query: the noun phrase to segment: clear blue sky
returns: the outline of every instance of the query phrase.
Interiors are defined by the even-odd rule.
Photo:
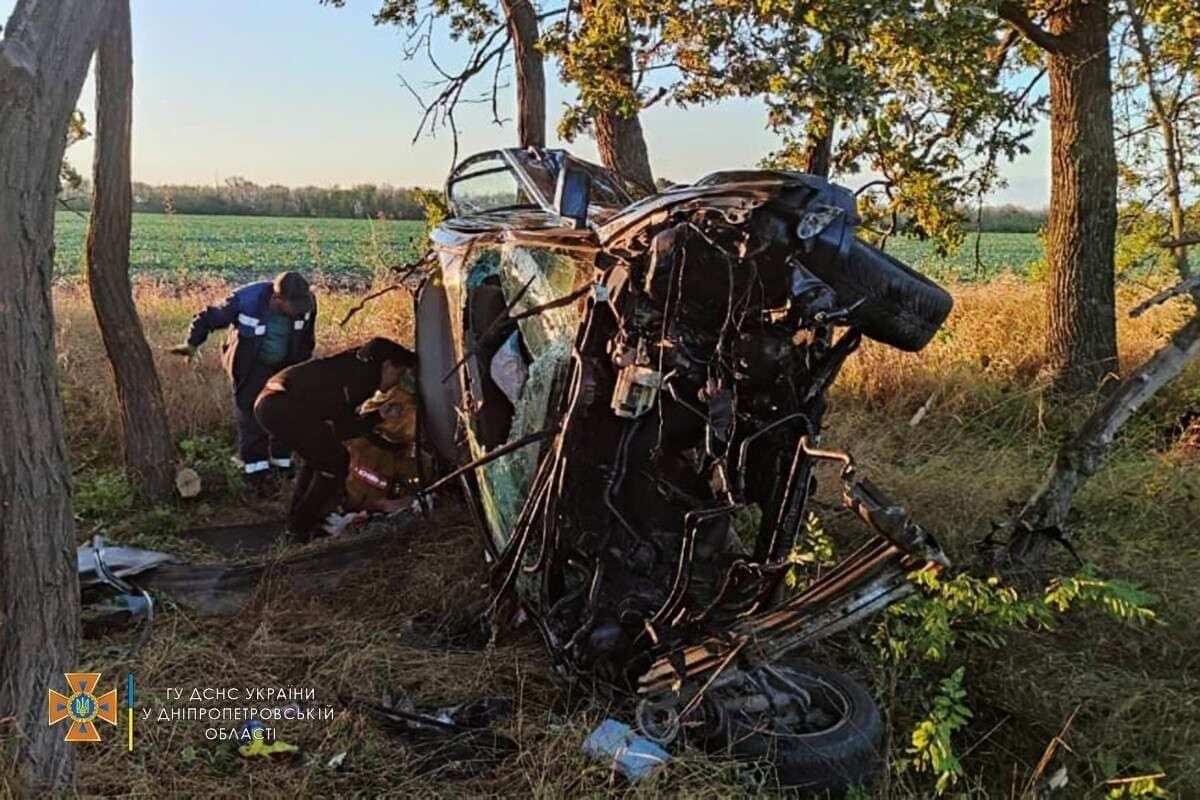
[[[379,0],[349,0],[341,10],[322,6],[315,0],[133,0],[135,92],[134,179],[154,183],[206,183],[237,175],[262,183],[341,185],[368,182],[414,185],[440,185],[449,165],[452,150],[447,130],[410,143],[421,113],[397,75],[420,87],[434,75],[424,60],[402,61],[400,32],[390,27],[374,27],[371,16]],[[655,174],[677,181],[689,181],[715,169],[751,166],[778,144],[765,127],[765,108],[758,102],[731,101],[708,107],[684,109],[658,104],[642,117]],[[1033,153],[1003,169],[1010,186],[989,200],[1043,207],[1048,199],[1048,140],[1044,124],[1032,141]],[[486,105],[468,105],[459,112],[460,149],[467,153],[513,142],[513,126],[495,127]],[[553,126],[570,94],[557,80],[550,66],[548,101],[552,145]],[[86,142],[71,149],[70,160],[87,172],[92,150]],[[584,157],[595,158],[594,144],[584,137],[570,147]],[[79,103],[90,120],[94,89],[89,79]],[[435,44],[451,65],[455,46],[447,40]],[[511,116],[512,87],[503,92],[503,116]],[[0,0],[0,20],[6,20],[16,2]]]

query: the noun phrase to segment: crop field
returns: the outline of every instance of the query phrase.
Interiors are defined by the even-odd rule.
[[[1035,233],[982,233],[979,245],[979,264],[976,263],[975,235],[970,233],[956,253],[940,257],[934,254],[929,243],[903,238],[890,241],[887,246],[888,252],[925,273],[939,279],[957,279],[965,281],[983,280],[1004,272],[1013,272],[1020,275],[1027,275],[1029,263],[1043,258],[1043,243]]]
[[[356,282],[365,281],[385,267],[404,263],[413,257],[423,222],[409,220],[389,221],[344,219],[181,215],[134,213],[131,258],[133,272],[170,281],[201,277],[240,280],[285,269],[299,269],[323,279]],[[1020,233],[984,233],[980,245],[981,267],[975,264],[974,236],[969,236],[957,253],[942,258],[933,255],[929,244],[905,238],[890,241],[887,249],[899,258],[937,279],[981,280],[1009,270],[1023,275],[1029,262],[1042,258],[1042,244],[1035,234]],[[65,210],[57,215],[55,271],[60,278],[81,274],[87,219]]]
[[[298,269],[328,279],[364,281],[385,267],[401,264],[413,256],[423,222],[408,220],[390,221],[345,219],[180,215],[134,213],[130,261],[133,272],[167,280],[185,280],[199,276],[239,280],[284,269]],[[87,219],[73,212],[61,211],[57,214],[55,272],[60,278],[82,273]]]

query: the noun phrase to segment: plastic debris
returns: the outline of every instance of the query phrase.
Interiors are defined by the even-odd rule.
[[[249,720],[238,729],[238,740],[248,742],[239,746],[238,751],[244,758],[251,758],[257,756],[265,758],[278,753],[292,753],[300,751],[298,747],[279,738],[275,738],[268,742],[266,738],[266,730],[261,721],[257,720]]]
[[[515,330],[496,352],[491,361],[489,371],[493,380],[510,402],[515,405],[519,402],[523,387],[528,378],[528,370],[521,352],[519,333]]]
[[[326,765],[327,769],[335,770],[339,769],[345,761],[348,751],[342,751],[330,758]]]
[[[669,753],[657,744],[635,733],[629,725],[610,718],[605,720],[588,736],[583,745],[583,751],[589,757],[599,761],[612,760],[614,768],[632,782],[642,779],[664,764],[669,758]]]

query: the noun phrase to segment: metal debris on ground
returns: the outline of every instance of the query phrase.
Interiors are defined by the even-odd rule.
[[[448,777],[469,777],[489,771],[500,761],[518,752],[520,746],[512,738],[495,730],[492,725],[512,716],[512,701],[505,698],[484,698],[453,706],[442,707],[428,713],[418,711],[410,697],[390,696],[371,708],[375,717],[387,730],[403,736],[418,759],[413,768],[419,772],[437,772]]]

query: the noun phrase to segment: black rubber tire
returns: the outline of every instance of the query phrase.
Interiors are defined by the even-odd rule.
[[[948,316],[953,306],[953,301],[949,293],[935,283],[892,256],[854,237],[850,244],[848,256],[836,270],[823,270],[819,276],[833,288],[841,303],[846,306],[862,301],[848,320],[870,338],[906,351],[915,352],[926,346]]]
[[[780,785],[812,792],[841,792],[853,787],[865,786],[874,777],[882,763],[881,743],[883,728],[878,706],[864,687],[849,676],[806,662],[792,662],[772,665],[785,670],[790,679],[815,697],[827,696],[847,710],[831,728],[809,734],[753,733],[735,737],[731,747],[735,756],[750,760],[766,760],[773,763]]]

